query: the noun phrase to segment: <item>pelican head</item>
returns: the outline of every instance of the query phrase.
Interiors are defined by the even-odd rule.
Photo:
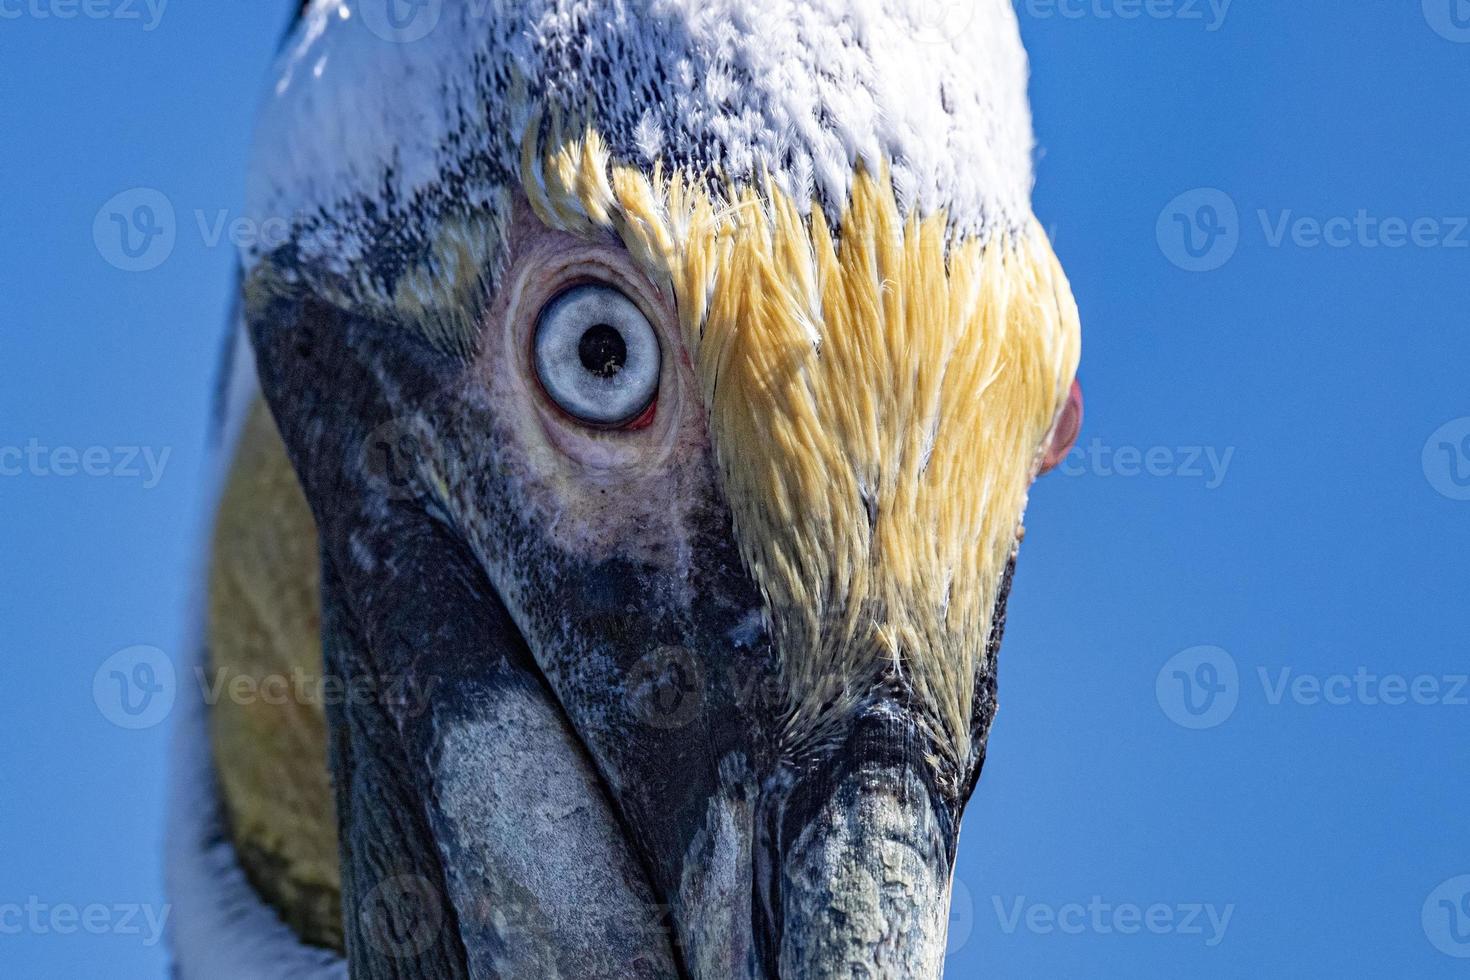
[[[1078,321],[1068,284],[1030,210],[1032,138],[1018,25],[1006,0],[954,3],[941,25],[921,0],[538,0],[410,5],[317,0],[288,39],[259,124],[249,189],[251,215],[291,230],[245,255],[244,314],[262,392],[313,519],[325,671],[349,689],[406,695],[331,699],[324,714],[332,795],[316,810],[336,836],[342,948],[354,977],[939,977],[961,815],[977,781],[996,704],[996,657],[1030,484],[1067,449],[1077,424]]]

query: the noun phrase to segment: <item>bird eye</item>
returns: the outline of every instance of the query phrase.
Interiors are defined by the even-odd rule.
[[[617,289],[599,285],[581,285],[562,292],[545,306],[538,319],[534,347],[535,366],[543,389],[565,412],[586,423],[602,426],[619,426],[636,420],[651,406],[658,389],[662,354],[656,332],[637,306]]]

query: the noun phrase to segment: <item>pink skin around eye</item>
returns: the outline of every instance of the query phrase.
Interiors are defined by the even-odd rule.
[[[654,402],[636,419],[620,427],[628,431],[637,431],[647,428],[652,425],[656,417],[657,407],[657,399],[655,398]]]
[[[1074,380],[1067,402],[1058,420],[1053,436],[1042,463],[1041,472],[1046,473],[1056,468],[1062,462],[1073,447],[1080,432],[1083,420],[1083,398],[1080,383]]]

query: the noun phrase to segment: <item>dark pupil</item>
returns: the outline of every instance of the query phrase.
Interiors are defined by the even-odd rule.
[[[609,378],[617,374],[625,365],[627,357],[627,346],[621,334],[612,326],[605,324],[597,324],[588,329],[580,339],[578,350],[581,362],[587,371],[598,377]]]

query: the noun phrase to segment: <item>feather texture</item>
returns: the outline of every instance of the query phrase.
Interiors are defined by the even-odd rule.
[[[947,242],[948,214],[904,216],[891,175],[858,169],[836,234],[818,209],[810,217],[773,182],[736,190],[728,201],[710,197],[699,180],[612,164],[605,141],[590,133],[523,156],[532,206],[547,224],[584,235],[612,229],[678,301],[685,341],[702,380],[711,433],[744,559],[762,587],[790,695],[789,736],[798,743],[825,735],[828,723],[846,720],[856,702],[890,683],[910,692],[955,773],[970,755],[970,715],[993,612],[1045,439],[1066,399],[1081,354],[1078,315],[1065,275],[1035,223],[1021,235]]]

